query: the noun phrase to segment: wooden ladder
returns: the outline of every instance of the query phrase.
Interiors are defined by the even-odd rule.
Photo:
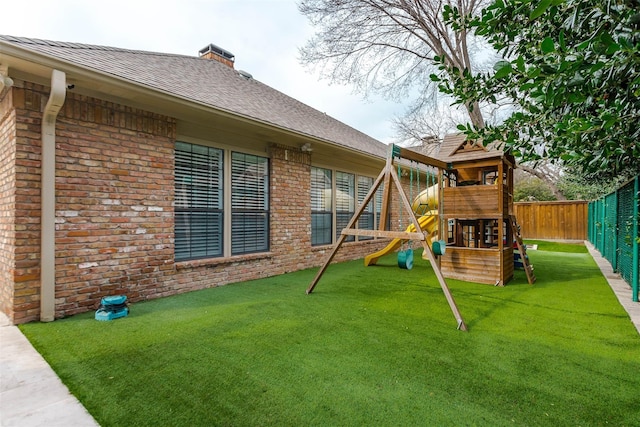
[[[515,215],[510,215],[510,220],[511,226],[516,242],[518,250],[519,251],[523,267],[527,276],[528,283],[532,284],[537,280],[533,272],[533,266],[530,264],[528,256],[526,252],[526,245],[524,245],[519,225],[517,223]]]

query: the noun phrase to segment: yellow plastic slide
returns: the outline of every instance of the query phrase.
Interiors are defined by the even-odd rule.
[[[392,240],[386,247],[379,251],[365,256],[364,261],[365,266],[375,265],[380,257],[395,251],[400,247],[405,240],[397,238]],[[437,214],[433,214],[429,213],[418,218],[418,222],[422,230],[427,232],[429,236],[437,229]],[[414,232],[415,228],[413,224],[411,224],[406,228],[406,232]],[[431,244],[431,239],[428,238],[428,243]]]

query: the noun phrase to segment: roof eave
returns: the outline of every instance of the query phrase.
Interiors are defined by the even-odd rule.
[[[180,119],[188,119],[195,120],[213,115],[256,125],[274,131],[280,132],[314,142],[327,145],[379,161],[384,158],[366,151],[357,149],[329,140],[275,124],[264,120],[217,107],[153,87],[149,86],[72,62],[37,52],[0,40],[0,63],[9,66],[11,74],[12,63],[24,66],[25,62],[31,65],[24,72],[35,75],[41,78],[40,83],[47,83],[52,69],[66,71],[68,83],[76,85],[74,90],[89,96],[107,97],[134,107],[148,110]],[[106,91],[99,89],[108,86],[110,90]],[[5,56],[14,59],[7,61]]]

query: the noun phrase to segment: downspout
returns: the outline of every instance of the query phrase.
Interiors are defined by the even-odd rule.
[[[53,321],[55,317],[55,160],[55,128],[57,116],[65,100],[66,94],[66,73],[53,69],[51,79],[51,92],[43,113],[41,135],[41,144],[42,150],[41,163],[41,277],[40,300],[41,304],[40,321],[47,322]]]

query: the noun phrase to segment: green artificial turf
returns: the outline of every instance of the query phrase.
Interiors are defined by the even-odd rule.
[[[23,331],[67,385],[102,426],[317,426],[340,425],[413,426],[417,425],[452,426],[637,426],[640,419],[640,338],[590,256],[586,253],[530,251],[538,281],[529,286],[522,271],[504,288],[449,280],[449,285],[470,332],[456,331],[456,323],[431,268],[416,255],[416,264],[411,271],[397,269],[393,255],[381,259],[376,267],[363,267],[362,260],[330,266],[311,296],[304,293],[317,269],[133,304],[128,317],[108,322],[95,321],[91,312],[51,323],[21,325]]]
[[[537,245],[538,250],[557,252],[582,253],[588,253],[587,247],[583,244],[569,243],[564,243],[555,241],[543,240],[526,240],[524,243],[529,246],[532,245]]]

